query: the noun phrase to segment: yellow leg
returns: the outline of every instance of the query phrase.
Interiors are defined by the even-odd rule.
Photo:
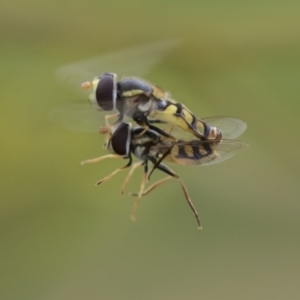
[[[138,196],[135,201],[133,207],[131,215],[131,219],[132,221],[136,221],[136,214],[137,208],[140,202],[145,186],[146,182],[147,182],[148,172],[144,172],[141,184],[140,189]]]
[[[184,193],[185,198],[188,204],[193,212],[196,219],[198,225],[198,229],[202,229],[201,223],[199,218],[198,213],[192,202],[190,198],[187,190],[180,177],[171,169],[165,165],[163,164],[159,164],[156,168],[176,179],[180,181],[181,186]],[[145,191],[149,193],[152,190],[157,186],[168,180],[167,177],[164,179],[163,179],[159,182],[155,183],[153,187],[152,186],[148,188],[149,189]]]
[[[99,162],[107,158],[123,158],[122,156],[113,154],[109,154],[97,158],[86,160],[81,162],[82,166],[84,164],[90,163],[94,163]],[[113,172],[109,175],[98,181],[95,185],[99,185],[104,182],[110,179],[116,174],[121,171],[127,168],[131,165],[132,161],[131,158],[128,163],[128,164],[121,168],[119,168]]]
[[[125,179],[123,184],[121,188],[121,193],[123,196],[125,188],[134,172],[137,167],[142,166],[143,162],[138,162],[134,164],[133,165],[130,171]]]
[[[168,181],[174,177],[168,176],[154,183],[143,192],[142,196],[145,196],[155,189],[157,187],[167,182]],[[138,196],[138,194],[136,193],[129,193],[130,196]]]
[[[129,162],[124,166],[120,168],[119,168],[113,172],[109,175],[100,180],[95,184],[98,185],[99,185],[104,182],[109,180],[110,179],[116,174],[121,171],[131,166],[132,162],[132,160],[133,159],[129,158]]]
[[[127,168],[128,167],[127,165],[121,168],[119,168],[113,172],[109,175],[105,177],[97,182],[96,183],[95,185],[100,185],[101,183],[105,183],[104,182],[109,180],[110,179],[119,172]]]
[[[119,113],[115,114],[107,115],[105,117],[105,122],[106,126],[111,127],[111,126],[108,121],[108,120],[112,118],[120,116],[119,115]]]
[[[198,225],[198,229],[202,229],[202,225],[201,225],[197,210],[196,209],[192,202],[190,198],[187,190],[180,177],[177,174],[177,179],[180,181],[181,185],[183,191],[187,202],[194,214]]]
[[[142,137],[149,128],[146,124],[144,127],[143,125],[144,130],[137,135],[136,134],[135,139],[138,139]]]
[[[81,162],[81,166],[82,165],[90,163],[94,163],[99,162],[107,158],[123,158],[122,156],[113,154],[110,154],[106,155],[92,159],[89,159]]]

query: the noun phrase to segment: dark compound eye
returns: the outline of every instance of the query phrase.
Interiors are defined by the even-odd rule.
[[[120,123],[120,124],[114,132],[112,137],[111,140],[111,146],[115,153],[122,156],[128,156],[129,152],[130,138],[131,138],[130,131],[131,129],[129,123],[122,122],[124,123]]]
[[[112,73],[105,73],[99,77],[99,80],[96,87],[95,94],[95,99],[100,108],[106,111],[110,111],[115,109],[116,107],[116,75]]]

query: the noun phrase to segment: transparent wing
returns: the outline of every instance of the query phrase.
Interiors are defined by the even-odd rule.
[[[57,70],[56,77],[58,81],[70,87],[74,91],[82,94],[81,85],[83,82],[92,80],[96,76],[98,76],[106,72],[115,72],[120,78],[124,75],[143,76],[150,71],[153,67],[159,63],[168,52],[180,43],[180,39],[173,39],[171,40],[167,40],[144,44],[112,52],[77,62],[64,65]]]
[[[217,164],[231,158],[232,157],[238,153],[245,150],[249,148],[248,144],[244,142],[236,140],[222,140],[218,145],[216,149],[218,156],[214,159],[206,162],[200,165],[210,165]]]
[[[48,116],[50,120],[55,122],[70,130],[80,132],[91,132],[95,133],[100,127],[105,125],[104,120],[104,115],[105,117],[104,111],[100,112],[94,109],[91,104],[69,104],[57,107],[49,111]]]

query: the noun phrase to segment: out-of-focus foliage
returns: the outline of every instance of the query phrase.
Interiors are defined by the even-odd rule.
[[[1,141],[0,262],[0,299],[56,299],[223,299],[296,299],[299,294],[299,245],[299,143],[297,133],[300,123],[299,119],[300,77],[299,1],[197,1],[63,1],[17,1],[1,3],[0,17]],[[181,37],[182,43],[171,51],[168,56],[147,75],[147,79],[171,91],[174,98],[184,103],[200,117],[223,115],[239,117],[248,123],[248,130],[241,138],[250,144],[249,150],[226,162],[211,167],[195,168],[171,166],[181,175],[200,214],[204,229],[198,232],[193,216],[185,202],[178,181],[171,181],[142,200],[136,224],[129,219],[133,199],[127,196],[122,198],[119,191],[125,173],[96,188],[92,184],[125,162],[117,160],[81,167],[79,161],[106,153],[102,148],[103,137],[96,132],[92,134],[71,132],[48,120],[48,114],[53,108],[68,103],[86,101],[75,96],[55,81],[54,74],[58,67],[64,64],[139,44]],[[134,192],[138,189],[141,178],[139,171],[127,189]]]

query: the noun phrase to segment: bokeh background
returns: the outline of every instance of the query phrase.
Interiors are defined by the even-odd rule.
[[[200,1],[109,1],[93,0],[79,1],[55,0],[46,2],[13,0],[1,2],[0,16],[1,142],[0,261],[0,298],[29,300],[95,299],[299,299],[300,252],[299,145],[298,139],[300,83],[300,4],[299,0],[281,1]],[[120,174],[99,188],[94,183],[125,162],[108,160],[96,165],[80,166],[79,161],[106,154],[102,147],[103,137],[96,132],[90,134],[71,131],[49,120],[48,113],[55,107],[80,99],[55,80],[55,71],[62,65],[104,53],[151,42],[167,40],[180,37],[181,43],[173,49],[147,74],[146,78],[172,92],[173,97],[183,102],[199,116],[236,116],[248,123],[248,129],[241,139],[250,144],[250,149],[221,164],[199,168],[172,166],[182,177],[199,212],[203,223],[203,231],[198,231],[192,214],[185,202],[178,181],[171,181],[143,199],[138,211],[138,220],[134,224],[129,217],[133,201],[131,197],[121,197],[119,190],[125,174]],[[136,191],[141,180],[138,171],[127,190]],[[157,172],[152,179],[161,178]]]

